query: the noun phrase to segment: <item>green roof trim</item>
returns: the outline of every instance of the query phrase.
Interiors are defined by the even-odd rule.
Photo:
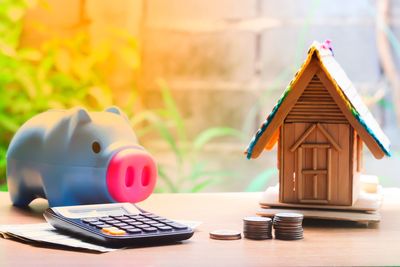
[[[251,159],[251,157],[254,147],[257,143],[259,139],[267,128],[270,123],[275,116],[276,113],[288,94],[291,90],[291,85],[289,85],[283,93],[276,104],[267,118],[256,133],[250,143],[247,150],[247,159]]]

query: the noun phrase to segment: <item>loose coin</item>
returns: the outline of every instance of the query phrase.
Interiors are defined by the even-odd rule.
[[[217,230],[210,232],[210,237],[211,239],[222,240],[234,240],[241,239],[241,234],[239,231],[233,230],[228,230],[225,229],[221,230]]]

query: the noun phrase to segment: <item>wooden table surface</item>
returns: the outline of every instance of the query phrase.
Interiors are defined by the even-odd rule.
[[[274,240],[256,241],[243,239],[232,241],[209,240],[209,231],[219,229],[229,229],[242,230],[242,217],[255,214],[260,193],[212,193],[190,194],[155,194],[139,205],[145,209],[173,219],[197,220],[203,222],[191,239],[180,244],[164,246],[129,249],[101,254],[40,247],[36,247],[10,240],[0,239],[0,266],[7,266],[113,266],[231,266],[304,265],[400,265],[400,189],[385,189],[385,200],[381,211],[382,221],[378,224],[368,226],[334,222],[306,221],[304,225],[304,239],[299,241],[288,241]],[[24,210],[11,206],[7,193],[0,193],[0,224],[15,224],[44,222],[42,214],[47,205],[45,200],[37,200],[32,203],[30,209]]]

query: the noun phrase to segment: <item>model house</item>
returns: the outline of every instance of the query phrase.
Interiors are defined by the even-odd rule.
[[[279,201],[285,203],[328,205],[352,205],[357,199],[360,190],[359,185],[359,180],[363,167],[362,149],[364,142],[375,158],[379,159],[386,155],[390,155],[390,142],[381,129],[364,103],[349,79],[334,57],[329,42],[322,44],[314,42],[309,50],[307,58],[265,121],[252,139],[246,151],[247,159],[256,158],[266,149],[270,150],[276,143],[278,153],[277,157],[279,170]]]

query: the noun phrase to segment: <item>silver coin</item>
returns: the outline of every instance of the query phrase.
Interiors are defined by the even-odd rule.
[[[283,213],[279,213],[275,214],[275,218],[284,219],[290,220],[290,219],[294,220],[298,219],[297,220],[303,219],[304,215],[300,213],[290,212],[281,212]]]
[[[244,222],[249,223],[253,222],[258,223],[272,222],[272,219],[268,217],[254,216],[250,216],[243,218]]]
[[[241,232],[234,230],[220,229],[222,230],[217,230],[210,232],[210,238],[220,240],[234,240],[241,239]]]

